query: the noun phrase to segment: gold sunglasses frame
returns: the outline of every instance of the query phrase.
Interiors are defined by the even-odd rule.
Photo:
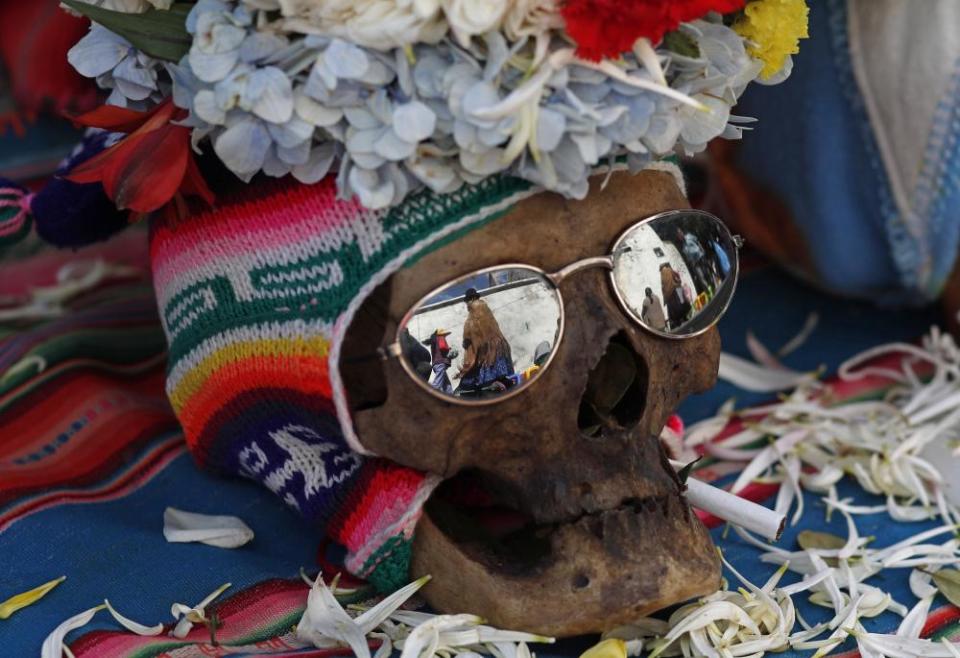
[[[642,218],[619,233],[608,255],[581,259],[551,274],[536,266],[522,263],[505,263],[474,270],[457,277],[434,289],[420,298],[405,314],[398,325],[393,343],[378,350],[383,359],[396,358],[409,377],[420,387],[438,399],[454,404],[469,406],[485,406],[509,399],[527,390],[552,364],[564,336],[565,328],[565,306],[560,286],[563,281],[580,271],[600,267],[607,269],[609,282],[620,307],[637,325],[654,335],[672,340],[683,340],[704,334],[716,325],[726,312],[735,294],[739,276],[739,250],[743,244],[742,238],[731,233],[726,225],[716,216],[705,211],[692,209],[673,209]],[[402,331],[425,301],[454,285],[465,280],[495,271],[510,270],[524,270],[543,278],[552,285],[559,307],[559,327],[549,357],[533,380],[495,397],[484,399],[465,399],[443,394],[432,387],[417,374],[402,356],[400,337]],[[616,282],[614,270],[618,251],[629,234],[640,226],[667,217],[692,214],[704,217],[714,222],[734,247],[734,256],[731,268],[732,285],[730,293],[713,320],[702,328],[690,333],[679,335],[657,330],[649,326],[628,305]]]

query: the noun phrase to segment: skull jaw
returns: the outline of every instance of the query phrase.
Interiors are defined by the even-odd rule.
[[[539,566],[519,574],[486,553],[482,546],[454,539],[439,526],[428,509],[422,516],[415,534],[411,572],[414,577],[431,574],[434,580],[422,591],[427,601],[438,611],[476,613],[495,626],[561,637],[600,632],[631,622],[671,605],[714,592],[720,585],[721,570],[719,558],[708,532],[681,496],[669,496],[636,505],[584,516],[572,522],[555,526],[549,538],[550,554]]]

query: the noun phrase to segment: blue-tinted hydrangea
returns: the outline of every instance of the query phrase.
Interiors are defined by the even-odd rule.
[[[615,62],[587,62],[577,59],[567,41],[549,32],[524,32],[526,17],[508,30],[479,34],[468,25],[438,41],[399,48],[365,46],[335,34],[301,34],[276,19],[276,0],[198,0],[186,23],[194,44],[179,65],[168,67],[176,105],[188,109],[196,147],[209,143],[226,166],[245,181],[261,171],[270,176],[292,175],[309,184],[336,170],[340,193],[372,208],[390,207],[423,186],[442,194],[505,172],[576,199],[587,195],[589,173],[620,158],[634,169],[675,151],[695,153],[717,136],[737,138],[748,119],[731,115],[731,108],[748,83],[756,79],[762,65],[747,54],[742,37],[719,21],[699,20],[681,27],[700,53],[695,58],[644,45]],[[83,47],[93,54],[87,73],[131,83],[138,54],[128,46],[99,34]],[[524,16],[549,24],[549,1],[525,0]],[[513,25],[492,6],[482,19]],[[443,3],[444,10],[460,11],[458,2]]]
[[[114,105],[137,108],[150,101],[159,101],[162,97],[162,91],[158,78],[162,66],[160,62],[147,56],[132,46],[127,40],[97,24],[93,24],[88,32],[68,53],[68,61],[82,75],[96,79],[99,87],[112,90],[107,102]]]

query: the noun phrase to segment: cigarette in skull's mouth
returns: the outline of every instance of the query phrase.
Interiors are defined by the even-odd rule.
[[[723,520],[758,534],[772,541],[778,540],[785,526],[786,516],[763,506],[691,477],[686,480],[686,496],[690,504]],[[671,465],[678,470],[684,467],[682,463],[671,460]]]

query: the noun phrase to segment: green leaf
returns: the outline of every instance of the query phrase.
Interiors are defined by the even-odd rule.
[[[828,549],[839,549],[846,545],[846,540],[838,536],[828,533],[809,530],[804,530],[799,533],[797,537],[797,542],[800,547],[805,550]],[[825,563],[829,566],[834,567],[839,565],[837,558],[824,558]]]
[[[106,9],[77,0],[62,0],[63,4],[129,41],[135,47],[147,55],[164,61],[177,62],[189,51],[193,39],[185,27],[187,15],[195,4],[187,2],[174,3],[169,10],[150,9],[143,13],[126,13]]]
[[[694,465],[700,461],[703,457],[699,457],[692,461],[681,468],[677,473],[679,479],[682,484],[685,484],[691,472]]]
[[[933,579],[941,594],[951,603],[956,606],[960,607],[960,571],[949,569],[946,569],[932,573]]]
[[[693,58],[700,58],[700,52],[698,44],[690,37],[684,33],[679,31],[674,31],[666,34],[663,38],[663,46],[667,49],[681,55]]]

